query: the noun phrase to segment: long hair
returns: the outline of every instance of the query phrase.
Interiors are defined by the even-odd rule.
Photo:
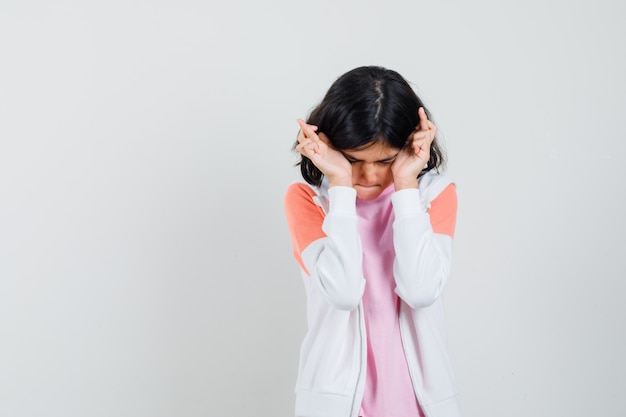
[[[354,69],[342,75],[333,83],[323,99],[310,113],[306,123],[318,126],[318,133],[325,133],[334,148],[340,150],[348,150],[380,142],[392,147],[401,149],[405,146],[409,137],[419,123],[418,109],[423,106],[427,116],[431,120],[430,113],[405,79],[395,71],[376,66],[362,66]],[[321,186],[324,174],[306,157],[302,155],[299,164],[304,181],[315,186]],[[436,136],[431,145],[429,161],[418,177],[433,169],[438,170],[445,162],[445,157]]]

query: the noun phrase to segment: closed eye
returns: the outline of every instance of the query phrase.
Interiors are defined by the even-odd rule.
[[[343,154],[346,159],[347,159],[349,163],[354,164],[354,163],[363,162],[359,160],[351,157],[345,154]]]
[[[398,153],[394,155],[391,157],[381,160],[375,161],[376,164],[384,165],[388,165],[392,164],[396,157],[398,156],[399,152]],[[344,153],[342,153],[349,163],[353,164],[358,163],[363,161],[352,157]]]

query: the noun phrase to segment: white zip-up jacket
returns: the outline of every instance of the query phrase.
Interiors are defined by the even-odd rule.
[[[307,298],[307,332],[301,348],[298,379],[296,385],[296,417],[358,417],[363,394],[367,361],[367,343],[362,298],[366,283],[363,274],[363,258],[356,211],[356,191],[350,187],[311,187],[302,183],[293,183],[287,192],[285,207],[296,258],[300,265]],[[429,172],[419,179],[419,189],[395,191],[391,197],[393,205],[393,241],[395,252],[393,271],[397,295],[402,299],[399,315],[402,342],[413,387],[420,406],[427,417],[460,417],[461,413],[451,363],[448,355],[443,306],[441,297],[451,266],[452,240],[450,236],[433,232],[428,211],[430,204],[451,182],[447,177]]]

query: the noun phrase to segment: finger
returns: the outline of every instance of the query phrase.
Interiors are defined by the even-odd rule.
[[[417,150],[421,149],[425,146],[427,145],[427,140],[426,142],[425,138],[421,138],[414,141],[413,142],[411,146],[413,150],[417,152]]]
[[[305,146],[310,143],[316,143],[320,142],[318,137],[312,128],[313,126],[306,123],[301,119],[296,119],[301,128],[297,138],[298,143]],[[306,156],[306,152],[302,150],[299,150],[302,154]],[[319,151],[319,146],[314,147]]]
[[[437,129],[436,125],[429,120],[428,123],[429,129],[432,134],[432,136],[434,136],[437,130]]]
[[[437,131],[437,127],[430,121],[428,121],[428,129],[424,130],[420,125],[418,130],[414,131],[412,136],[414,140],[427,139],[429,144],[433,142],[435,138]]]
[[[419,130],[429,130],[429,121],[425,111],[424,107],[420,107],[418,110],[418,116],[420,121],[419,124]]]
[[[431,142],[429,138],[426,137],[418,140],[414,141],[412,145],[412,148],[415,154],[419,156],[421,151],[422,152],[427,152],[429,151]]]
[[[429,144],[433,142],[437,133],[437,127],[430,121],[428,121],[429,127],[428,134],[429,132]]]
[[[298,142],[299,142],[297,146],[302,147],[310,146],[310,145],[315,143],[315,142],[308,138],[306,138],[299,136],[298,138]]]
[[[301,130],[304,132],[307,137],[311,137],[314,136],[318,128],[317,126],[308,124],[303,120],[298,118],[297,121],[300,126]]]
[[[301,130],[300,130],[297,137],[297,141],[301,144],[306,141],[310,141],[311,139],[304,135],[306,134]]]
[[[316,154],[320,153],[319,147],[317,143],[309,139],[306,139],[302,142],[296,146],[296,150],[306,157],[311,158]]]
[[[422,130],[418,130],[420,131],[416,131],[412,136],[412,140],[411,143],[414,143],[420,141],[424,141],[429,140],[431,136],[431,132]]]

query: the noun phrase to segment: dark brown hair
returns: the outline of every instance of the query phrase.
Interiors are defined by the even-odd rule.
[[[418,109],[423,106],[429,120],[431,120],[431,114],[404,78],[395,71],[376,66],[365,66],[356,68],[342,75],[333,83],[320,104],[315,107],[307,119],[307,123],[318,126],[318,133],[326,134],[334,148],[340,150],[348,150],[362,147],[379,141],[395,148],[404,148],[409,137],[419,123]],[[311,185],[320,186],[323,178],[322,172],[306,157],[301,155],[299,164],[304,180]],[[418,177],[433,169],[437,170],[445,164],[445,157],[436,136],[431,145],[429,161]]]

